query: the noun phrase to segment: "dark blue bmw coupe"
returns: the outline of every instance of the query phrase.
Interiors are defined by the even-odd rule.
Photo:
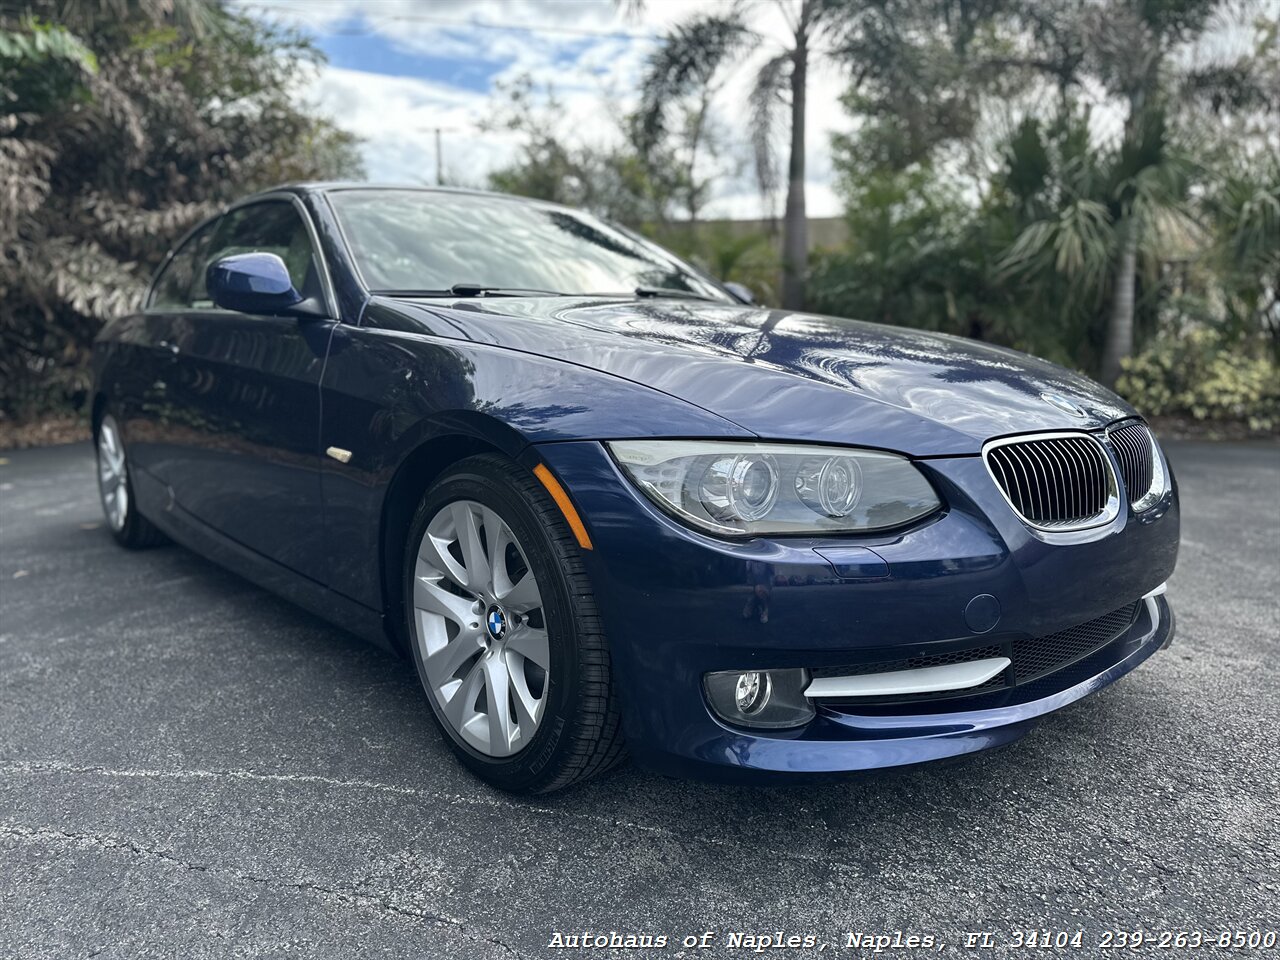
[[[753,306],[745,289],[722,285],[628,230],[561,206],[475,192],[322,183],[282,187],[238,203],[189,233],[157,272],[141,311],[107,324],[96,345],[93,421],[102,499],[110,530],[128,548],[174,539],[414,661],[438,726],[466,766],[503,790],[547,792],[609,769],[626,754],[658,770],[723,779],[777,779],[892,767],[972,752],[1013,741],[1042,716],[1113,682],[1172,640],[1173,616],[1163,592],[1177,556],[1179,520],[1175,481],[1152,432],[1125,402],[1085,378],[1026,355],[957,338]]]

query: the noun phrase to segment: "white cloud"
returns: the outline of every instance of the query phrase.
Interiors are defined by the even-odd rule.
[[[366,172],[371,181],[434,183],[435,179],[435,130],[440,127],[446,171],[469,183],[482,184],[486,173],[511,160],[517,145],[508,134],[478,131],[474,120],[488,108],[488,96],[415,78],[393,76],[326,66],[319,70],[313,82],[299,95],[362,140]]]
[[[526,74],[539,86],[551,85],[563,107],[560,122],[565,135],[601,144],[619,136],[618,117],[634,105],[636,86],[647,56],[661,31],[699,11],[717,6],[715,0],[676,3],[650,0],[638,21],[624,17],[612,0],[439,0],[429,5],[406,0],[299,2],[260,0],[244,5],[257,14],[287,21],[319,34],[342,31],[374,34],[399,53],[497,66],[492,82],[508,82]],[[324,66],[300,95],[362,139],[367,172],[372,180],[434,181],[434,127],[442,128],[446,170],[456,179],[482,186],[487,173],[513,160],[519,144],[510,134],[479,129],[478,121],[492,113],[489,95],[425,79]],[[707,211],[709,215],[750,218],[778,211],[764,211],[750,171],[746,102],[758,66],[784,48],[782,39],[769,39],[743,57],[728,75],[714,106],[715,121],[726,133],[727,147],[743,155],[742,173],[718,183]],[[841,207],[834,191],[829,136],[849,123],[838,102],[846,81],[838,69],[820,64],[811,67],[808,100],[806,192],[810,217],[838,215]],[[754,23],[766,37],[786,37],[785,20],[776,7],[760,5]],[[786,171],[786,143],[779,137],[779,169]],[[536,31],[495,29],[523,25]]]

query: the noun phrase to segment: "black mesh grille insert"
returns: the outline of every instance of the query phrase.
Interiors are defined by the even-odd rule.
[[[892,660],[884,660],[844,667],[819,668],[811,671],[814,678],[862,675],[962,663],[1004,656],[1011,660],[1011,667],[980,686],[965,690],[880,697],[824,698],[823,702],[871,705],[952,699],[983,694],[1033,682],[1080,661],[1118,638],[1134,623],[1139,607],[1139,600],[1095,619],[1056,633],[1039,637],[1021,638],[939,653]]]
[[[1012,641],[1012,658],[1016,684],[1025,683],[1074,663],[1115,638],[1132,624],[1139,605],[1135,602],[1094,620],[1048,636]]]
[[[986,646],[952,651],[889,661],[882,661],[838,668],[821,668],[811,671],[813,676],[853,676],[950,665],[1006,655],[1003,644],[994,644]]]
[[[1033,524],[1045,527],[1079,525],[1103,516],[1107,508],[1111,486],[1111,470],[1109,462],[1098,442],[1090,436],[1083,434],[1006,443],[988,448],[985,455],[992,474],[1010,502],[1022,517]]]
[[[1134,421],[1110,431],[1108,435],[1116,457],[1130,502],[1136,502],[1142,499],[1150,489],[1153,481],[1152,440],[1148,427],[1144,424]]]

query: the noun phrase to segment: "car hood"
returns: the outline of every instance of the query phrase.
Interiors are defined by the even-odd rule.
[[[920,456],[972,454],[993,437],[1033,431],[1096,428],[1134,412],[1119,397],[1092,381],[1059,366],[1015,351],[947,335],[805,313],[678,299],[647,300],[555,297],[383,301],[374,314],[435,335],[475,341],[564,360],[643,384],[695,404],[765,438],[869,445]]]

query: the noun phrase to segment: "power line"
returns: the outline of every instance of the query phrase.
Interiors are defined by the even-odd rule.
[[[622,30],[606,31],[546,24],[501,24],[477,19],[459,20],[420,14],[378,14],[365,7],[356,14],[357,18],[372,24],[391,22],[408,22],[465,29],[472,28],[511,32],[560,34],[564,35],[605,38],[654,40],[658,36],[653,32],[644,33]],[[242,5],[272,12],[288,12],[305,20],[312,11],[284,2],[265,2],[261,0],[253,0]],[[326,31],[331,34],[356,35],[373,33],[373,26],[345,26]]]

